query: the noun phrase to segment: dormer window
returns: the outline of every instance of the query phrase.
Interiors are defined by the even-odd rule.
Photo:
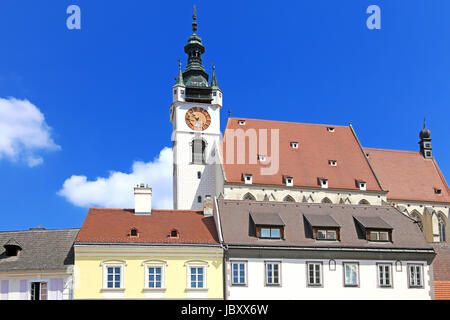
[[[4,246],[6,252],[6,256],[10,257],[17,256],[22,249],[22,247],[15,239],[11,238],[12,239],[8,240]]]
[[[316,239],[319,240],[337,240],[337,230],[325,229],[317,229],[316,235]]]
[[[442,190],[437,188],[434,188],[434,190],[435,194],[439,195],[442,194]]]
[[[252,184],[252,175],[250,174],[244,174],[243,176],[245,184]]]
[[[290,144],[291,148],[298,149],[298,142],[290,142]]]
[[[266,155],[258,155],[258,160],[262,162],[265,162],[266,160]]]
[[[319,184],[321,187],[322,188],[328,188],[328,179],[324,178],[318,178]]]
[[[319,241],[327,240],[332,241],[340,240],[340,226],[333,217],[329,215],[310,214],[306,215],[305,213],[304,218],[309,225],[312,231],[312,238]]]
[[[250,213],[250,215],[256,230],[256,237],[263,239],[284,239],[284,223],[280,216],[276,213]]]
[[[389,238],[389,231],[385,230],[386,231],[372,230],[368,230],[368,240],[371,241],[375,241],[386,242],[390,241]]]
[[[179,236],[179,234],[177,230],[175,229],[174,229],[170,231],[170,238],[178,238]]]
[[[335,128],[333,127],[327,127],[327,131],[330,132],[335,132]]]
[[[246,123],[246,121],[244,120],[238,120],[239,125],[245,125]]]
[[[133,237],[137,237],[138,235],[138,230],[136,228],[132,228],[130,232],[130,236]]]
[[[285,179],[286,186],[293,186],[293,177],[286,176]]]
[[[363,230],[365,234],[368,241],[379,242],[392,242],[392,232],[393,228],[383,219],[377,216],[366,216],[364,217],[354,217]]]
[[[337,166],[337,161],[335,160],[330,160],[328,161],[330,166]]]
[[[356,182],[357,186],[360,190],[365,191],[367,187],[366,187],[367,185],[365,181],[360,180],[356,180]]]

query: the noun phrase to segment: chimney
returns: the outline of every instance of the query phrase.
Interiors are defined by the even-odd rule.
[[[151,206],[152,194],[152,190],[148,185],[144,185],[144,183],[140,183],[142,184],[138,185],[134,188],[135,210],[135,214],[138,215],[151,215]]]
[[[213,200],[211,196],[207,195],[206,195],[203,202],[203,212],[204,216],[212,216],[213,214]]]

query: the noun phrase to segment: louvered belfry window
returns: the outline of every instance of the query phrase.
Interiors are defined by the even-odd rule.
[[[195,139],[197,140],[193,140],[192,145],[192,163],[195,164],[204,164],[204,159],[205,143],[204,141],[200,139]]]

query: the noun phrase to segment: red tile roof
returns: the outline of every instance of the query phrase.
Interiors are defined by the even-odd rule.
[[[425,159],[420,152],[392,150],[365,148],[365,150],[369,155],[369,160],[373,167],[385,190],[389,191],[387,195],[388,199],[399,200],[425,201],[428,202],[450,202],[450,192],[447,184],[437,164],[434,159]],[[435,188],[442,190],[440,195],[435,193]]]
[[[432,263],[434,282],[433,280],[434,290],[434,298],[437,300],[450,300],[450,268],[449,270],[450,262],[450,247],[446,244],[439,243],[435,243],[431,245],[435,248],[436,256]]]
[[[327,178],[329,188],[360,190],[356,184],[356,180],[361,180],[367,182],[367,190],[378,191],[382,190],[363,152],[351,126],[341,126],[297,123],[239,118],[229,118],[224,135],[223,157],[226,179],[227,183],[243,183],[242,174],[252,174],[253,184],[276,185],[284,185],[283,176],[293,177],[294,186],[309,187],[319,187],[318,178]],[[268,150],[265,155],[270,156],[271,147],[270,142],[271,129],[279,129],[280,153],[279,171],[272,175],[264,175],[260,174],[260,168],[269,166],[259,164],[248,164],[249,144],[247,139],[246,148],[246,164],[237,164],[236,155],[233,163],[227,163],[227,133],[239,129],[254,129],[258,135],[259,129],[267,129]],[[290,142],[299,142],[298,149],[291,148]],[[337,166],[329,166],[329,160],[337,160]],[[238,143],[236,138],[233,146],[235,155]],[[245,125],[239,125],[238,120],[245,120]],[[327,127],[333,127],[335,132],[328,132]],[[257,154],[263,153],[258,150]]]
[[[135,215],[134,210],[120,209],[113,209],[92,208],[91,207],[75,242],[104,243],[135,243],[196,244],[218,244],[218,240],[213,217],[205,217],[201,211],[187,210],[152,210],[152,215]],[[178,230],[179,238],[174,238],[168,237],[173,229]],[[138,237],[129,236],[130,232],[132,228],[136,228],[138,231]]]

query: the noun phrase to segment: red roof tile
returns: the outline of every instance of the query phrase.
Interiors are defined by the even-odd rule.
[[[187,210],[152,210],[152,215],[135,215],[134,210],[120,209],[113,209],[92,208],[91,207],[75,242],[106,243],[138,243],[193,244],[218,244],[218,240],[213,217],[205,217],[201,211]],[[179,238],[170,238],[169,235],[173,229],[178,230]],[[129,236],[132,227],[138,229],[138,237]]]
[[[242,174],[252,174],[253,184],[277,185],[284,185],[283,176],[293,177],[294,186],[309,187],[319,187],[318,178],[327,178],[329,188],[360,190],[356,184],[356,180],[364,180],[367,184],[367,190],[378,191],[382,190],[350,126],[323,125],[237,118],[229,118],[224,136],[223,156],[226,179],[228,183],[243,183]],[[280,153],[279,171],[272,175],[262,175],[259,169],[265,166],[261,164],[249,164],[248,154],[249,150],[249,142],[246,143],[246,164],[237,164],[236,156],[233,163],[227,163],[227,133],[239,129],[255,129],[257,134],[260,129],[268,129],[267,134],[268,145],[266,155],[270,156],[271,145],[270,140],[270,129],[279,129]],[[291,148],[290,142],[299,142],[298,149]],[[328,160],[337,160],[337,166],[331,166]],[[236,138],[234,145],[234,153],[236,153],[238,143]],[[245,120],[245,125],[239,125],[238,120]],[[327,127],[333,127],[335,132],[328,132]],[[258,150],[258,154],[262,153]]]
[[[373,166],[375,171],[385,190],[389,191],[387,195],[388,199],[439,202],[450,202],[450,192],[447,184],[437,164],[434,159],[425,159],[420,152],[392,150],[365,148],[365,150],[369,155],[369,160]],[[440,195],[435,193],[435,188],[442,190]]]

